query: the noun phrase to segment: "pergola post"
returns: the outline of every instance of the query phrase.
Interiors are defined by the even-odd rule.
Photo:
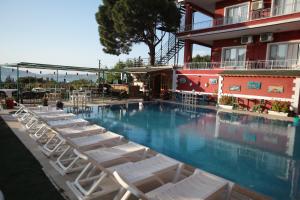
[[[56,79],[55,92],[55,98],[57,98],[57,94],[58,80],[58,68],[56,71]]]
[[[19,66],[17,66],[17,101],[20,102],[20,93],[19,80]]]

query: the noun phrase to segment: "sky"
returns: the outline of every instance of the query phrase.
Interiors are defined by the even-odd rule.
[[[103,66],[111,67],[120,60],[125,60],[128,58],[135,58],[140,56],[143,58],[148,58],[148,47],[143,44],[134,45],[130,54],[117,56],[110,55],[103,52],[99,41],[98,26],[95,20],[95,15],[102,0],[0,0],[0,64],[8,63],[27,62],[80,66],[94,67],[98,67],[98,59],[100,59]],[[194,47],[194,54],[205,54],[209,53],[208,48],[199,47]],[[182,61],[182,51],[181,56]]]

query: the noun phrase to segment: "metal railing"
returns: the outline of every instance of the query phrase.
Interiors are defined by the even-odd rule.
[[[233,69],[240,70],[278,70],[276,69],[285,70],[300,70],[300,60],[269,60],[247,61],[234,61],[212,62],[196,62],[186,63],[184,68],[187,69],[224,69],[235,70]]]
[[[267,18],[276,16],[283,15],[291,14],[296,12],[300,12],[300,3],[299,2],[295,3],[281,6],[277,6],[272,9],[270,8],[263,9],[252,11],[246,16],[245,17],[241,16],[227,17],[222,17],[209,20],[191,24],[180,27],[179,32],[182,32],[194,30],[199,30],[209,28],[218,27],[222,26],[235,24],[242,23],[255,20]]]

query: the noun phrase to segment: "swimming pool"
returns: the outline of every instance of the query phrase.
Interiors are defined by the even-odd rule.
[[[99,108],[95,106],[90,114],[81,114],[80,116],[90,121],[122,135],[128,139],[147,146],[159,152],[189,164],[225,178],[258,192],[271,196],[275,199],[282,200],[289,200],[300,199],[300,127],[294,125],[290,122],[281,121],[245,115],[201,109],[190,109],[179,105],[163,103],[147,103],[142,107],[137,104],[129,104],[127,109],[125,105],[118,105]]]

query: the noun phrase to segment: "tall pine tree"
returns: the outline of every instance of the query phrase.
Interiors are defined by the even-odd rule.
[[[104,47],[103,51],[109,54],[117,55],[124,54],[128,54],[131,50],[132,45],[138,43],[145,43],[149,48],[150,65],[155,65],[155,48],[162,40],[162,36],[157,34],[158,30],[162,30],[164,33],[169,32],[175,32],[178,28],[180,24],[180,12],[174,0],[103,0],[103,5],[100,6],[98,11],[96,14],[96,19],[99,27],[100,42]]]

